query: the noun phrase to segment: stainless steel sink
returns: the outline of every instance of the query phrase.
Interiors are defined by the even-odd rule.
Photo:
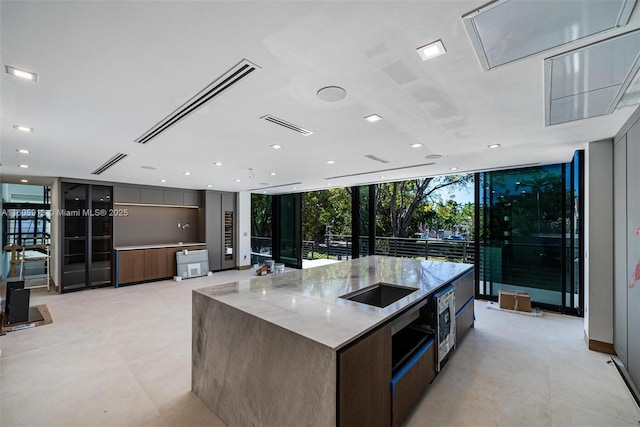
[[[353,301],[382,308],[383,308],[414,292],[418,290],[417,288],[408,287],[383,283],[379,283],[379,284],[340,296],[339,298],[347,299]]]

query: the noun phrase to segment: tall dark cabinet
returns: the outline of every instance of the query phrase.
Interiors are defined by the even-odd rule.
[[[62,219],[61,224],[62,246],[61,292],[65,292],[111,285],[113,212],[112,187],[99,185],[64,182],[62,186]]]
[[[236,268],[236,233],[235,229],[236,219],[235,207],[236,203],[236,195],[233,193],[225,193],[210,191],[206,191],[204,197],[204,202],[205,208],[203,212],[204,216],[201,218],[202,232],[200,239],[206,241],[209,254],[209,268],[214,271]]]

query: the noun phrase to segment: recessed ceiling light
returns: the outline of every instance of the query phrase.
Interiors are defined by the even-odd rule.
[[[110,195],[107,195],[106,198],[109,199],[110,199]]]
[[[240,182],[240,179],[235,179],[235,182]]]
[[[446,53],[444,46],[441,40],[436,41],[428,44],[418,48],[417,51],[419,55],[422,59],[424,61],[431,59]]]
[[[365,120],[371,123],[376,122],[382,120],[382,117],[376,114],[374,114],[364,117]]]
[[[160,182],[162,183],[166,183],[166,179],[161,179]]]
[[[100,198],[99,201],[101,201],[101,202],[105,200],[102,198]]]
[[[328,186],[332,186],[332,184],[330,183],[325,184]]]
[[[186,171],[184,172],[182,173],[187,176],[191,175],[191,172]]]
[[[386,177],[384,176],[380,176],[380,179],[386,179]]]
[[[267,194],[267,192],[265,191],[263,191],[263,194]]]
[[[488,148],[492,149],[497,148],[501,146],[501,144],[491,144],[487,146],[489,147]]]
[[[278,149],[282,148],[282,146],[278,144],[272,144],[270,147],[274,149]]]
[[[28,183],[29,181],[26,179],[21,179],[20,182],[24,183]]]
[[[345,89],[337,86],[328,86],[322,88],[317,91],[317,96],[322,100],[329,102],[336,102],[341,100],[345,98],[347,93]]]
[[[274,172],[272,172],[268,175],[274,176],[277,174]]]
[[[23,154],[30,154],[30,151],[26,149],[16,149],[17,152]]]
[[[29,168],[29,166],[25,164],[19,164],[19,167],[24,168]]]
[[[453,171],[458,170],[458,168],[456,167],[451,167],[450,170]]]
[[[520,181],[516,181],[515,184],[515,185],[519,185],[522,183]]]
[[[37,81],[39,76],[35,73],[29,71],[23,70],[10,66],[6,65],[5,68],[6,72],[17,77],[33,81]]]
[[[222,162],[215,162],[214,165],[218,166],[222,166]]]
[[[416,143],[409,145],[413,148],[419,148],[423,146],[423,144],[419,143]]]
[[[75,200],[78,201],[79,199],[80,198],[76,197]]]
[[[326,163],[329,164],[335,164],[335,161],[331,160],[327,160]]]
[[[33,128],[21,125],[13,125],[13,128],[20,131],[25,132],[33,132]]]
[[[426,159],[432,159],[430,160],[437,159],[438,159],[442,157],[442,155],[436,154],[433,154],[425,156]]]
[[[291,188],[294,190],[295,190],[298,188],[296,187]]]
[[[207,188],[212,188],[212,185],[208,184],[210,185],[207,185]]]

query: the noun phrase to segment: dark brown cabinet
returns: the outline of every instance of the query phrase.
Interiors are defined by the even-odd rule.
[[[473,270],[472,270],[454,281],[453,284],[455,291],[456,347],[458,344],[474,323],[474,291],[475,287],[474,274]]]
[[[391,381],[391,325],[386,325],[367,335],[338,353],[338,423],[340,427],[353,426],[386,427],[391,423],[391,396],[389,392]]]
[[[148,249],[144,250],[144,280],[151,280],[169,277],[169,272],[167,264],[167,248],[156,248],[154,249]]]
[[[406,373],[398,378],[392,385],[392,423],[393,427],[400,426],[412,410],[415,405],[422,396],[424,392],[436,375],[435,356],[435,349],[436,349],[433,338],[420,350],[407,366]]]
[[[144,275],[145,271],[144,266],[144,251],[136,250],[129,251],[118,251],[118,256],[117,260],[118,264],[118,283],[125,283],[138,282],[144,280]]]
[[[176,253],[186,250],[193,251],[198,250],[207,249],[206,245],[186,245],[184,246],[174,246],[158,248],[145,248],[137,249],[117,250],[118,276],[117,285],[171,278],[177,275]]]

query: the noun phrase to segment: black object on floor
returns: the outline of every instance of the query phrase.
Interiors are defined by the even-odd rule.
[[[29,313],[30,289],[24,289],[24,281],[7,282],[6,299],[6,308],[5,308],[7,319],[7,324],[11,324],[23,322],[27,322],[29,319]]]

